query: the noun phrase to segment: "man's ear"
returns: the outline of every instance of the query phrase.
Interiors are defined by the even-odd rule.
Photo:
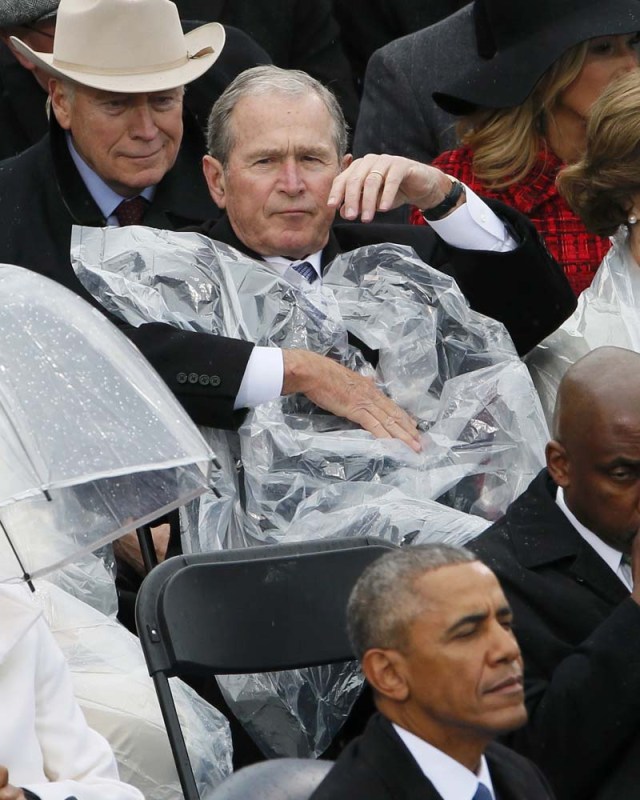
[[[404,659],[398,651],[393,649],[369,649],[363,656],[361,665],[363,673],[371,686],[379,695],[396,702],[403,702],[409,697],[409,686],[406,680],[403,665]]]
[[[72,107],[73,101],[72,97],[67,91],[64,82],[55,78],[50,78],[48,86],[52,110],[60,127],[65,130],[71,130],[72,118]]]
[[[341,165],[341,170],[339,171],[344,171],[353,161],[353,155],[349,153],[348,153],[342,158]]]
[[[203,156],[203,171],[211,197],[220,209],[226,208],[226,199],[224,170],[221,162],[209,155]]]
[[[564,488],[569,485],[569,458],[566,449],[561,443],[556,440],[552,440],[547,443],[545,452],[547,467],[549,473],[556,484]]]

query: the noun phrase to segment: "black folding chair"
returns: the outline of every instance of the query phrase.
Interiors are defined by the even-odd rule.
[[[167,678],[177,675],[182,677],[264,672],[335,663],[352,659],[353,655],[346,631],[346,604],[353,585],[366,566],[395,546],[385,541],[370,538],[311,541],[173,557],[155,567],[146,577],[139,592],[136,608],[137,628],[150,675],[154,681],[182,787],[186,800],[200,800]]]

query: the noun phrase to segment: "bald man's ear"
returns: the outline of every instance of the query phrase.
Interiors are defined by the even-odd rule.
[[[556,440],[552,440],[547,443],[545,451],[547,468],[552,478],[557,485],[565,488],[569,483],[569,460],[566,449],[561,443]]]
[[[409,697],[409,686],[405,678],[404,657],[395,649],[371,649],[366,651],[362,659],[361,665],[363,673],[371,686],[379,695],[396,702],[403,702]]]
[[[203,170],[210,194],[217,206],[221,209],[226,208],[226,200],[224,171],[221,162],[209,155],[203,156]]]
[[[353,155],[349,153],[342,158],[341,165],[341,171],[344,171],[353,161]]]

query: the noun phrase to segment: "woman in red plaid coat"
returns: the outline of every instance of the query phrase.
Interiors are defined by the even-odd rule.
[[[561,167],[578,159],[584,150],[586,118],[590,107],[612,79],[638,66],[638,30],[640,26],[640,4],[635,0],[541,0],[528,4],[514,3],[510,0],[475,0],[474,7],[478,53],[478,62],[433,97],[442,108],[461,117],[457,127],[463,146],[440,155],[433,164],[485,196],[497,198],[529,216],[562,267],[576,295],[588,286],[610,244],[608,238],[589,233],[557,191],[555,180]],[[421,213],[415,209],[410,220],[416,224],[425,224]]]

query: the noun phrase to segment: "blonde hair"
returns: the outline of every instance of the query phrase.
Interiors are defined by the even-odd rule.
[[[622,223],[626,223],[628,214],[633,204],[633,196],[640,193],[640,70],[636,69],[617,79],[608,86],[591,108],[586,131],[586,150],[582,159],[575,164],[562,170],[558,178],[559,191],[573,210],[582,220],[588,230],[599,235],[612,235]]]
[[[502,189],[520,181],[532,170],[541,149],[545,148],[548,125],[552,123],[551,113],[558,102],[561,94],[578,76],[584,63],[588,45],[586,41],[568,49],[544,74],[524,102],[517,106],[505,109],[481,110],[462,118],[458,124],[458,134],[463,144],[469,146],[473,152],[473,170],[476,178],[489,188]]]

